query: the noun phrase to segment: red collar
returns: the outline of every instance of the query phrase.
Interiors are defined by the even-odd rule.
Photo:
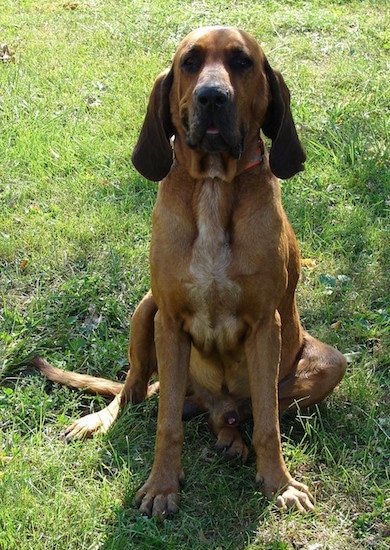
[[[264,154],[264,144],[262,138],[259,137],[258,142],[258,147],[255,153],[248,164],[244,169],[245,170],[251,169],[253,167],[262,163],[263,162]]]

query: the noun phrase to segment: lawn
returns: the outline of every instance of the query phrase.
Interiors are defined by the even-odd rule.
[[[390,9],[387,0],[240,1],[173,0],[91,1],[3,0],[0,14],[0,550],[108,550],[136,548],[254,550],[390,548],[390,404],[389,381],[390,349],[390,219],[389,99]],[[157,187],[136,173],[130,159],[155,76],[168,65],[179,41],[190,29],[207,24],[234,24],[256,35],[273,67],[281,71],[291,91],[293,115],[308,157],[304,173],[282,183],[283,203],[298,237],[304,264],[297,296],[303,324],[314,335],[340,349],[348,357],[348,373],[333,394],[318,408],[281,422],[283,450],[290,472],[310,486],[317,500],[313,514],[281,513],[255,489],[255,456],[252,448],[247,465],[225,462],[213,452],[213,438],[201,418],[186,423],[183,458],[186,478],[179,515],[161,525],[138,514],[133,497],[149,473],[153,457],[158,397],[129,409],[109,434],[83,443],[64,444],[57,436],[74,418],[105,406],[104,400],[46,382],[28,366],[29,357],[37,352],[59,367],[122,380],[127,370],[127,345],[131,314],[149,286],[148,254],[151,216]],[[245,438],[250,442],[251,426],[246,426]]]

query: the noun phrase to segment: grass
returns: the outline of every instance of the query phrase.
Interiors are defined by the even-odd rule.
[[[226,2],[145,0],[72,2],[4,0],[0,15],[0,43],[7,43],[10,55],[0,59],[0,379],[0,550],[55,549],[197,548],[254,550],[390,548],[389,458],[390,270],[389,223],[390,189],[389,155],[388,4],[384,1],[270,1],[265,3],[243,0],[228,6]],[[227,464],[213,454],[213,439],[200,420],[187,422],[183,457],[187,478],[178,517],[162,526],[139,516],[133,502],[135,491],[145,479],[152,463],[156,420],[157,398],[129,410],[108,435],[82,444],[63,445],[56,436],[74,418],[103,406],[102,400],[48,384],[27,367],[29,355],[38,352],[62,367],[122,379],[127,369],[126,351],[130,316],[148,286],[148,239],[156,186],[144,181],[131,166],[130,157],[154,77],[167,66],[179,40],[193,27],[213,23],[232,24],[245,28],[259,39],[272,65],[281,70],[291,90],[294,116],[308,156],[305,172],[283,184],[283,201],[296,232],[305,262],[298,297],[303,323],[310,332],[339,348],[350,360],[347,376],[329,399],[317,409],[294,420],[282,419],[282,441],[287,464],[299,479],[309,483],[317,498],[316,511],[304,517],[292,512],[282,515],[255,490],[253,449],[247,465]],[[250,441],[250,425],[245,436]]]

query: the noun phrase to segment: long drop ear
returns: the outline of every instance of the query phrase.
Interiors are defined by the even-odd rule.
[[[304,169],[303,163],[306,161],[306,155],[298,138],[292,114],[290,108],[290,93],[281,74],[271,68],[267,60],[265,61],[265,70],[270,88],[271,94],[271,99],[262,128],[264,134],[272,140],[272,144],[270,152],[270,166],[273,173],[278,177],[282,179],[287,179]]]
[[[171,167],[173,159],[173,154],[170,139],[174,134],[175,130],[171,118],[169,99],[169,95],[173,80],[173,69],[165,71],[158,76],[155,82],[150,96],[146,114],[138,140],[134,148],[132,156],[132,161],[137,171],[147,179],[153,181],[160,181],[167,175]]]

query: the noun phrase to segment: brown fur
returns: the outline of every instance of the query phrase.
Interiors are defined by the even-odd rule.
[[[253,442],[257,458],[257,481],[268,498],[276,497],[276,503],[282,508],[294,506],[301,510],[312,510],[313,499],[307,487],[290,476],[282,457],[279,427],[279,412],[295,405],[306,407],[322,400],[342,378],[347,363],[340,353],[310,336],[301,326],[295,300],[295,289],[299,275],[299,252],[294,234],[282,207],[277,177],[288,178],[304,168],[305,154],[298,139],[289,105],[289,92],[281,75],[272,69],[254,38],[236,28],[212,27],[193,31],[180,44],[170,69],[159,76],[154,84],[142,130],[133,154],[134,166],[148,179],[161,181],[154,211],[150,259],[152,291],[145,296],[133,316],[129,352],[131,368],[119,393],[106,409],[78,420],[67,431],[67,438],[78,438],[109,429],[127,402],[139,402],[155,390],[148,388],[151,375],[158,369],[160,392],[155,458],[150,477],[136,495],[142,513],[162,518],[169,517],[177,511],[179,489],[184,477],[181,464],[183,436],[182,417],[203,411],[208,412],[210,425],[217,437],[217,446],[227,456],[241,456],[245,461],[248,451],[239,432],[239,423],[252,414],[254,423]],[[257,149],[260,129],[272,141],[271,149],[257,165],[247,169]],[[90,380],[74,381],[73,386],[94,388]],[[174,161],[169,139],[174,138]]]

